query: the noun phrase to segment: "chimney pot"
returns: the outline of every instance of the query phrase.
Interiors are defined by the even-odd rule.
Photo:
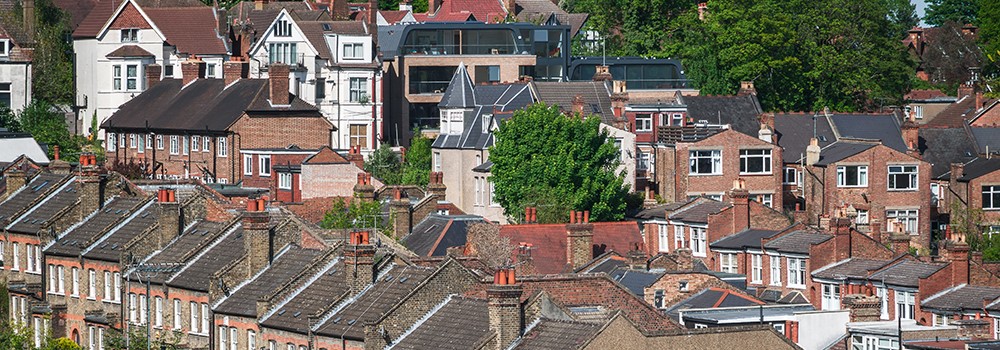
[[[235,57],[233,60],[223,63],[223,77],[225,86],[228,86],[233,83],[247,77],[248,65],[247,63],[242,61],[239,57]]]

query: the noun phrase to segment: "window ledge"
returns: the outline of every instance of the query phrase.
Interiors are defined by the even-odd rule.
[[[711,176],[719,176],[724,175],[721,173],[704,173],[706,174],[698,173],[688,173],[688,176],[704,177]]]
[[[838,185],[837,188],[865,188],[869,187],[867,185],[861,186],[854,186],[842,185]]]
[[[887,192],[916,192],[917,190],[917,188],[911,188],[907,189],[887,189]]]

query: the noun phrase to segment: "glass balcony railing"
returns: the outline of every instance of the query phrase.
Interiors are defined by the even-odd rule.
[[[448,86],[451,80],[447,80],[441,81],[440,80],[434,81],[417,81],[411,80],[409,84],[409,94],[439,94],[444,93]]]
[[[401,52],[408,55],[499,55],[528,54],[528,52],[522,50],[518,50],[517,46],[512,44],[465,44],[463,45],[402,45]]]

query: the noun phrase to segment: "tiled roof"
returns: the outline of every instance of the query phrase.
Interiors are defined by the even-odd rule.
[[[559,106],[561,110],[569,112],[573,110],[573,102],[576,96],[580,95],[584,102],[583,115],[597,115],[604,124],[614,125],[616,119],[611,108],[610,90],[604,82],[585,81],[573,82],[541,82],[535,81],[532,85],[539,101],[551,105]]]
[[[922,159],[932,164],[932,178],[938,178],[950,172],[950,163],[966,163],[974,159],[977,153],[974,141],[964,128],[920,128],[919,133],[919,148]]]
[[[641,297],[644,295],[644,289],[657,281],[664,273],[660,273],[634,270],[627,267],[615,268],[609,275],[612,279],[620,283],[627,288],[634,294]]]
[[[558,320],[543,318],[535,326],[525,330],[525,334],[519,339],[517,345],[512,348],[516,350],[549,350],[578,349],[588,341],[602,328],[602,324]]]
[[[288,299],[277,305],[261,319],[261,324],[269,328],[282,329],[304,334],[309,331],[309,325],[308,318],[333,305],[348,289],[346,267],[338,258],[328,263],[327,269],[320,269],[318,273],[303,283],[302,290],[297,292]]]
[[[893,114],[880,114],[876,113],[868,114],[850,114],[838,113],[830,115],[831,122],[836,129],[841,138],[854,138],[861,139],[880,140],[882,144],[901,152],[906,152],[908,147],[902,138],[902,133],[899,118]]]
[[[943,291],[931,296],[923,298],[921,302],[921,309],[946,310],[950,311],[981,310],[984,306],[984,301],[991,302],[1000,297],[1000,288],[996,287],[963,285],[963,284]]]
[[[735,234],[726,236],[710,244],[711,249],[731,249],[740,250],[748,248],[760,248],[763,239],[773,237],[781,231],[771,230],[748,229]]]
[[[954,97],[949,96],[940,90],[936,89],[915,89],[904,95],[904,99],[910,101],[924,101],[933,100],[937,101],[950,99],[954,101]]]
[[[75,38],[95,38],[107,23],[111,17],[122,3],[122,1],[106,0],[98,0],[83,19],[78,21],[74,15],[73,22],[79,22],[72,35]],[[156,18],[148,11],[158,8],[170,8],[174,9],[194,7],[212,9],[198,0],[139,0],[135,1],[153,20],[160,29],[167,35],[167,33]],[[213,16],[210,22],[203,23],[199,23],[196,28],[208,29],[214,36],[216,21]],[[162,17],[165,20],[174,20],[172,15]],[[202,14],[197,18],[204,18]],[[216,39],[221,43],[221,38]],[[165,24],[172,27],[172,24]]]
[[[323,250],[301,248],[291,244],[285,250],[275,257],[270,265],[253,279],[245,282],[240,288],[234,289],[228,297],[222,299],[221,303],[214,307],[213,311],[218,314],[232,315],[248,317],[257,317],[256,302],[262,297],[280,287],[294,277],[303,269],[308,267],[312,261],[322,254]]]
[[[877,146],[877,143],[869,142],[847,141],[842,140],[829,145],[821,150],[819,161],[815,165],[822,166],[826,166],[840,161],[844,159],[855,155]]]
[[[375,284],[367,288],[359,295],[335,310],[315,329],[315,333],[323,336],[338,337],[343,336],[349,339],[364,339],[364,324],[380,317],[386,312],[393,307],[433,272],[434,269],[410,266],[403,266],[393,268],[381,274]]]
[[[525,224],[521,225],[507,225],[501,226],[500,233],[501,237],[509,237],[512,244],[523,242],[532,244],[530,256],[536,272],[540,274],[558,273],[567,271],[567,227],[563,224]],[[626,252],[632,250],[634,246],[643,242],[638,226],[635,222],[599,222],[593,224],[593,256],[595,257],[608,251]]]
[[[438,105],[441,108],[470,108],[477,105],[472,81],[464,63],[460,63],[457,68],[450,81],[448,87],[445,91]]]
[[[682,96],[683,103],[687,105],[688,116],[696,121],[705,120],[712,124],[730,124],[732,129],[756,138],[760,129],[760,123],[757,117],[763,112],[754,94],[745,96]]]
[[[966,124],[965,119],[970,119],[975,116],[976,112],[975,100],[975,96],[965,96],[938,113],[937,116],[925,125],[929,127],[946,127],[953,128],[962,127]]]
[[[24,214],[19,217],[8,226],[7,230],[13,232],[29,234],[37,234],[47,222],[53,219],[65,209],[77,203],[80,197],[78,184],[71,181],[64,184],[49,196],[41,201],[39,204],[35,205]]]
[[[196,55],[225,55],[228,50],[226,46],[224,37],[218,31],[218,19],[213,7],[197,7],[146,8],[145,12],[164,35],[168,43],[176,47],[178,52]]]
[[[797,230],[778,237],[763,246],[767,249],[772,249],[780,252],[791,253],[808,254],[810,245],[821,243],[833,238],[833,235],[825,233],[809,231]]]
[[[115,129],[144,129],[182,131],[186,130],[217,131],[225,130],[246,112],[286,112],[301,116],[322,117],[317,108],[292,95],[291,105],[287,107],[271,107],[269,101],[269,83],[267,79],[242,79],[227,87],[223,79],[199,79],[183,87],[181,79],[164,79],[124,104],[109,118],[102,124],[102,128]]]
[[[241,225],[229,230],[212,245],[203,248],[195,259],[189,262],[167,281],[167,285],[193,291],[208,292],[210,285],[216,281],[209,280],[213,275],[241,257],[245,255],[244,234]],[[230,281],[223,281],[231,284],[226,287],[232,288],[234,283]]]
[[[77,226],[72,227],[47,246],[44,252],[50,255],[76,257],[86,248],[111,229],[123,219],[133,214],[133,209],[144,200],[137,198],[116,198],[107,203],[104,208],[91,213]],[[122,249],[121,245],[114,249]],[[111,243],[101,243],[102,245]]]
[[[730,204],[712,200],[705,200],[705,201],[684,208],[672,214],[669,219],[672,220],[695,223],[708,223],[708,215],[717,213],[730,206]]]
[[[875,281],[881,281],[888,285],[893,285],[909,287],[918,287],[918,282],[920,278],[925,278],[944,267],[948,264],[925,263],[917,261],[907,260],[902,260],[871,275],[869,279]]]
[[[329,33],[333,33],[345,35],[367,35],[364,24],[357,21],[341,21],[319,20],[307,21],[303,20],[295,21],[305,37],[317,51],[317,53],[322,59],[329,60],[333,59],[331,48],[327,47],[325,35]]]
[[[498,23],[503,21],[506,16],[506,10],[501,2],[497,0],[443,0],[438,15],[447,10],[454,14],[459,14],[470,13],[474,15],[477,20],[488,23]]]
[[[129,218],[124,221],[123,225],[115,229],[82,252],[82,254],[85,258],[94,259],[105,261],[118,262],[125,246],[140,234],[157,224],[157,216],[152,203],[147,206],[145,210],[141,210]]]
[[[333,207],[335,200],[342,197],[319,197],[313,198],[304,199],[301,204],[289,204],[285,207],[297,216],[308,222],[315,224],[321,223],[326,213]],[[350,200],[350,198],[342,198],[346,200]]]
[[[415,350],[426,349],[457,350],[472,349],[485,337],[491,335],[489,325],[489,318],[486,300],[454,296],[449,298],[426,318],[419,321],[392,346],[393,349],[411,349]]]
[[[70,15],[70,31],[75,30],[84,19],[99,1],[100,0],[53,0],[52,4]]]
[[[306,158],[303,162],[303,164],[343,164],[350,163],[345,158],[335,151],[333,151],[329,146],[325,146],[320,148],[318,152]]]
[[[969,130],[972,135],[975,142],[976,150],[981,154],[986,154],[988,149],[991,154],[1000,151],[1000,128],[996,127],[969,127]]]
[[[874,271],[889,263],[891,261],[882,260],[854,258],[850,258],[815,270],[811,275],[816,278],[836,280],[849,279],[862,279],[867,278],[869,271]]]
[[[809,144],[811,139],[814,135],[814,122],[815,124],[815,134],[817,138],[818,144],[821,148],[837,141],[836,135],[826,118],[820,117],[813,118],[813,114],[776,114],[774,119],[775,125],[775,132],[778,145],[783,147],[784,163],[797,163],[799,159],[805,157],[806,148]]]
[[[222,223],[207,221],[201,221],[192,225],[184,231],[184,233],[175,238],[162,249],[152,254],[146,261],[151,264],[166,263],[184,263],[188,259],[190,254],[200,249],[217,237],[219,231],[222,227]],[[159,274],[152,279],[158,283],[162,283],[171,276]]]
[[[526,84],[515,83],[511,84],[487,85],[472,86],[469,91],[456,82],[446,90],[446,94],[453,104],[464,105],[472,101],[473,106],[464,113],[464,131],[460,134],[440,134],[434,141],[431,147],[436,148],[486,149],[493,145],[494,139],[492,135],[493,131],[488,125],[498,124],[512,115],[512,111],[518,110],[527,106],[534,102],[530,89]],[[488,124],[485,132],[483,126],[484,122]]]
[[[687,204],[687,202],[674,202],[672,203],[662,204],[658,205],[648,208],[644,209],[635,215],[635,218],[640,219],[646,220],[655,219],[665,219],[666,211],[668,210],[672,211],[677,209]]]
[[[705,289],[678,303],[670,307],[668,313],[675,313],[675,310],[698,308],[717,308],[746,306],[763,305],[763,302],[744,294],[727,289],[713,288]]]
[[[447,215],[431,214],[413,228],[412,232],[400,240],[402,244],[419,256],[445,256],[448,248],[466,245],[467,230],[471,224],[478,223],[488,222],[480,216],[468,215]]]
[[[380,10],[379,12],[383,17],[387,23],[391,24],[395,24],[401,21],[410,11],[400,11]]]
[[[69,178],[69,176],[50,173],[46,172],[42,172],[30,180],[28,184],[20,189],[11,196],[0,203],[0,220],[7,219],[16,219],[13,216],[28,208],[30,205]]]
[[[104,57],[111,58],[121,58],[144,57],[155,57],[155,55],[144,49],[136,45],[123,45],[109,53]]]

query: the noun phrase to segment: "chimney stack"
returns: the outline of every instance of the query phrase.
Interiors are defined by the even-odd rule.
[[[537,222],[537,208],[533,207],[525,207],[525,218],[523,223],[526,224],[536,224]]]
[[[520,300],[523,290],[522,286],[518,283],[514,269],[503,268],[495,272],[494,281],[487,289],[488,308],[490,329],[496,336],[496,349],[506,349],[515,340],[520,337],[523,330],[523,313]]]
[[[964,97],[972,97],[972,96],[975,92],[975,88],[972,84],[968,83],[961,83],[957,90],[957,98],[960,99]]]
[[[798,344],[799,336],[799,322],[797,321],[785,320],[785,335],[787,339],[794,343]]]
[[[909,252],[910,243],[910,239],[909,235],[903,232],[900,231],[891,233],[889,240],[891,243],[892,250],[895,255],[899,255],[904,254]]]
[[[592,79],[594,82],[612,81],[613,77],[608,66],[600,65],[602,66],[596,66],[596,71]]]
[[[288,65],[280,63],[271,63],[268,67],[270,94],[269,96],[271,105],[289,105],[291,100],[289,89],[289,75],[290,69]]]
[[[389,204],[390,210],[392,214],[393,220],[395,238],[400,238],[409,234],[412,228],[412,216],[410,203],[407,197],[403,196],[403,191],[397,187],[392,189],[393,197]]]
[[[266,0],[254,0],[256,10],[263,10],[265,5],[270,1]]]
[[[430,195],[435,196],[437,201],[446,201],[446,193],[447,187],[443,183],[443,172],[431,172],[429,176],[429,183],[427,189],[427,194]]]
[[[741,178],[734,181],[734,185],[729,194],[731,200],[733,205],[733,222],[732,233],[738,233],[750,227],[749,190],[746,189],[745,180]]]
[[[97,165],[96,156],[92,153],[87,152],[80,155],[80,164],[78,181],[80,188],[80,208],[83,217],[99,209],[103,208],[104,202],[105,184],[106,176],[102,173],[101,168]]]
[[[755,88],[754,82],[750,81],[740,81],[740,87],[737,93],[737,96],[742,96],[757,95]]]
[[[22,0],[23,20],[24,28],[27,33],[34,33],[35,21],[35,0]]]
[[[145,66],[146,88],[147,89],[151,88],[155,85],[161,80],[161,76],[162,68],[160,65],[154,63]]]
[[[572,112],[574,116],[583,116],[584,106],[585,102],[582,95],[578,94],[573,97],[572,103]]]
[[[428,0],[428,14],[436,14],[441,7],[443,1],[441,0]]]
[[[758,132],[758,138],[763,141],[769,143],[774,143],[773,132],[769,126],[765,123],[761,123],[760,128]]]
[[[412,0],[403,0],[399,2],[399,11],[412,11],[413,9],[412,4]]]
[[[851,294],[843,297],[843,306],[849,310],[849,322],[870,322],[879,321],[881,314],[881,302],[879,297],[859,294]]]
[[[352,163],[360,169],[364,169],[364,156],[360,153],[361,147],[360,145],[358,146],[350,146],[347,156],[345,157],[348,161]]]
[[[593,259],[593,232],[594,226],[589,221],[590,211],[570,211],[570,223],[566,225],[568,235],[567,254],[567,263],[571,265],[573,269],[579,268],[589,262]]]
[[[225,86],[228,86],[241,79],[247,77],[248,67],[247,62],[242,61],[242,57],[233,57],[231,61],[228,61],[223,64],[223,77]]]
[[[5,179],[5,185],[6,191],[3,198],[9,198],[14,192],[23,187],[27,184],[27,173],[15,168],[8,171],[4,177]]]
[[[205,74],[205,62],[193,55],[191,58],[181,63],[182,77],[182,85],[186,86],[195,80],[204,78]]]
[[[245,251],[249,264],[249,272],[251,275],[261,270],[270,264],[272,260],[274,251],[273,247],[274,239],[270,227],[270,216],[266,210],[266,201],[263,197],[256,199],[248,199],[246,212],[243,213],[242,222],[242,226],[244,233],[244,241]]]
[[[969,283],[970,270],[969,265],[969,254],[970,248],[968,244],[964,243],[949,243],[948,250],[950,260],[950,267],[952,270],[952,285],[965,284]]]
[[[815,165],[819,161],[820,157],[821,149],[818,144],[818,139],[814,137],[810,139],[810,142],[806,149],[806,165],[811,166]]]
[[[370,232],[366,231],[360,231],[358,232],[349,232],[349,241],[344,250],[344,261],[348,269],[348,278],[351,295],[356,295],[369,286],[374,283],[375,274],[374,261],[376,249],[370,242]]]
[[[159,248],[164,247],[175,238],[180,235],[184,225],[179,203],[177,201],[175,190],[171,188],[160,188],[157,192],[157,221],[159,230],[156,245]]]
[[[375,188],[371,181],[371,175],[365,172],[357,173],[357,182],[354,187],[354,191],[355,197],[361,200],[368,201],[373,201],[375,198]]]

